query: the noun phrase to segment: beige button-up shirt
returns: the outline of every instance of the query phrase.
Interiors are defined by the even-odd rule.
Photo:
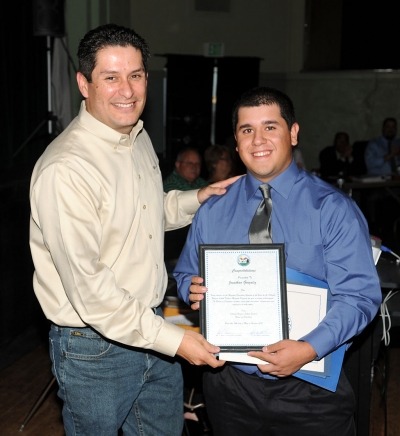
[[[75,327],[90,326],[108,338],[129,345],[153,350],[172,356],[176,353],[184,334],[184,330],[165,321],[150,309],[159,306],[163,299],[167,283],[167,277],[163,257],[164,231],[188,225],[199,205],[196,191],[163,193],[162,180],[157,158],[149,137],[140,120],[129,135],[121,134],[98,121],[87,112],[83,101],[80,112],[64,132],[51,143],[37,162],[32,175],[30,195],[31,206],[30,245],[35,268],[34,289],[46,317],[57,325]]]

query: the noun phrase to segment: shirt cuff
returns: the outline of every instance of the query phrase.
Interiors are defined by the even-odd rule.
[[[314,349],[317,354],[315,360],[319,360],[324,357],[337,348],[337,344],[334,343],[332,338],[329,332],[329,329],[325,329],[323,326],[319,325],[319,326],[306,335],[300,339],[301,341],[308,342]],[[331,337],[331,340],[328,339]]]
[[[197,194],[198,194],[199,189],[195,189],[197,190],[181,191],[179,194],[180,204],[182,205],[182,209],[186,212],[185,213],[192,215],[195,214],[200,205]]]
[[[175,325],[164,320],[164,322],[159,332],[153,348],[156,351],[171,357],[175,356],[178,349],[183,339],[185,333],[184,329]]]

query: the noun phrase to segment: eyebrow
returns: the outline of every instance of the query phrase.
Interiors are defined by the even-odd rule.
[[[121,72],[114,70],[104,70],[99,72],[101,73],[99,74],[118,74]],[[138,72],[144,72],[144,68],[142,67],[139,68],[134,70],[129,73],[130,74]]]
[[[263,125],[279,124],[277,120],[264,120],[260,123]],[[248,123],[246,123],[239,126],[238,125],[238,129],[240,129],[252,127],[252,124]]]

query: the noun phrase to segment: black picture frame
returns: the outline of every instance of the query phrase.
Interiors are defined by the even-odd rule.
[[[277,311],[276,325],[264,325],[267,321],[263,321],[263,327],[275,329],[276,340],[287,339],[289,330],[288,325],[288,314],[284,244],[199,244],[199,274],[204,280],[203,285],[209,289],[200,305],[200,333],[214,345],[219,346],[222,352],[233,352],[244,353],[250,351],[260,351],[265,345],[265,335],[256,333],[256,337],[251,336],[240,342],[233,344],[227,333],[228,339],[218,338],[219,334],[212,334],[210,324],[220,322],[219,316],[222,316],[222,323],[224,323],[224,313],[214,310],[217,305],[222,307],[226,306],[225,301],[233,298],[232,302],[228,301],[228,306],[241,311],[239,316],[233,315],[234,318],[252,318],[251,313],[258,310],[262,307],[269,308],[272,304],[277,306],[272,309]],[[234,279],[235,271],[239,273],[238,277],[245,277],[249,271],[257,277],[257,282],[261,278],[266,283],[254,284],[253,288],[258,290],[254,298],[251,293],[252,281],[226,281],[226,288],[233,285],[236,289],[241,286],[239,294],[243,294],[243,299],[238,295],[220,293],[216,291],[214,281],[222,280],[225,284],[224,274],[229,273],[231,267]],[[234,323],[226,321],[225,324],[229,324],[228,330],[235,336],[239,336],[244,323],[246,324],[244,331],[248,328],[248,323],[243,322]],[[258,270],[254,270],[249,267],[252,255],[256,256]],[[263,261],[265,256],[265,276],[262,269]],[[249,310],[253,310],[247,315],[245,306],[250,306]],[[221,263],[223,267],[217,271],[210,271],[217,268]],[[215,279],[218,274],[222,274],[222,278]],[[237,265],[232,265],[235,257]],[[268,267],[272,268],[272,273],[268,272]],[[262,310],[256,316],[262,316]],[[230,321],[231,312],[227,316]],[[224,337],[225,331],[220,334]],[[210,274],[214,275],[212,280]]]

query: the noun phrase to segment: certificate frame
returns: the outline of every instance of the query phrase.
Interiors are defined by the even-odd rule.
[[[204,279],[203,285],[207,287],[208,291],[200,303],[200,333],[212,344],[220,347],[221,352],[245,353],[249,351],[261,351],[263,347],[270,344],[289,337],[285,258],[284,253],[284,244],[275,244],[199,244],[199,276]]]

